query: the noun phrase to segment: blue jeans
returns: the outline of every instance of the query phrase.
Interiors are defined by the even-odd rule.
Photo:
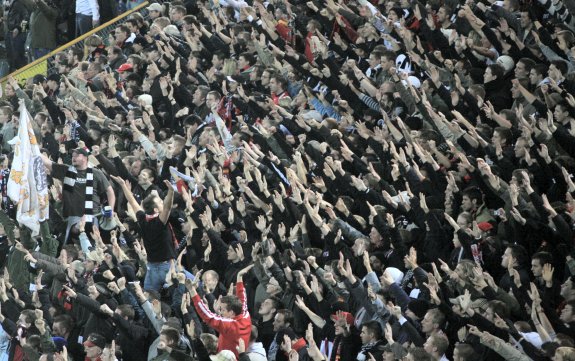
[[[33,60],[36,60],[48,54],[51,50],[52,49],[44,48],[33,48]]]
[[[126,11],[129,10],[130,10],[136,7],[145,1],[143,0],[138,0],[130,1],[132,0],[127,0],[126,5]]]
[[[90,15],[76,14],[76,37],[78,37],[88,32],[93,29],[92,20],[92,16]]]
[[[10,67],[10,71],[14,71],[24,66],[28,63],[25,51],[26,33],[18,33],[15,37],[12,32],[7,32],[5,35],[5,42],[8,61]]]
[[[151,262],[147,264],[147,270],[144,282],[144,290],[153,290],[158,291],[162,288],[165,283],[165,279],[170,269],[170,260],[165,262]]]

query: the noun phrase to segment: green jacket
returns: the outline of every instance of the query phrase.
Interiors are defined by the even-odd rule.
[[[18,251],[15,247],[11,247],[8,253],[6,266],[9,272],[13,286],[20,290],[28,290],[30,282],[33,282],[34,278],[29,269],[29,263],[24,259],[25,253]],[[54,257],[57,249],[56,240],[51,236],[49,227],[47,222],[40,222],[40,233],[43,241],[40,250],[45,252]],[[9,217],[4,210],[0,210],[0,223],[4,228],[9,239],[14,239],[14,229],[17,223]],[[27,227],[20,227],[20,241],[27,250],[33,251],[38,243],[31,237],[31,233]]]
[[[6,266],[9,272],[11,281],[14,287],[19,290],[27,290],[33,278],[30,273],[28,262],[24,260],[25,253],[18,251],[13,245],[8,252]],[[4,210],[0,210],[0,222],[3,226],[9,238],[13,240],[14,238],[14,229],[16,226],[16,222],[9,217]],[[29,230],[22,226],[20,233],[20,241],[25,248],[29,250],[33,249],[36,243],[31,237]]]
[[[490,210],[483,203],[477,210],[474,214],[474,220],[478,223],[487,222],[491,223],[495,223],[495,220]]]
[[[33,11],[30,18],[30,30],[29,34],[30,40],[30,48],[38,48],[55,49],[57,45],[56,38],[56,22],[58,15],[58,10],[53,6],[49,5],[43,0],[38,0],[35,4]]]
[[[39,252],[45,255],[52,257],[56,257],[58,253],[59,241],[55,237],[50,234],[50,230],[48,222],[42,222],[40,226],[40,231],[42,242],[40,246]]]
[[[40,349],[44,352],[48,352],[56,350],[56,347],[52,339],[52,336],[49,330],[46,330],[45,334],[40,336],[41,340]],[[27,345],[24,345],[22,348],[27,360],[32,361],[39,361],[42,354],[34,348]]]

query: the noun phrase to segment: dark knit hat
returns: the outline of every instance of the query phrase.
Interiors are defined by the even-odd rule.
[[[425,315],[426,313],[429,309],[429,303],[425,301],[417,299],[412,299],[409,303],[407,307],[410,311],[414,313],[419,319],[422,319]]]
[[[102,282],[98,282],[94,284],[98,292],[101,295],[107,298],[108,297],[110,297],[110,293],[107,287],[106,283]]]
[[[423,121],[420,117],[410,116],[411,117],[407,117],[404,122],[411,130],[420,130],[423,126]]]
[[[84,346],[91,347],[98,347],[103,350],[106,346],[106,341],[105,337],[99,334],[95,333],[91,333],[88,338],[83,344]]]
[[[72,153],[75,153],[83,155],[87,157],[89,157],[90,154],[87,148],[78,147],[78,148],[73,149]]]
[[[57,352],[62,352],[63,348],[63,346],[68,346],[67,340],[61,337],[52,337],[52,340],[54,344],[56,353]]]

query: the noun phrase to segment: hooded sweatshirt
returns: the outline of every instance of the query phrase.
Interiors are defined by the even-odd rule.
[[[197,294],[193,298],[195,308],[198,314],[207,325],[219,332],[218,345],[218,352],[222,350],[232,350],[237,358],[238,356],[237,348],[240,337],[244,340],[245,344],[249,344],[251,332],[251,318],[247,306],[247,297],[243,282],[238,282],[236,288],[236,294],[242,303],[242,312],[232,319],[223,317],[213,313]]]
[[[251,344],[250,344],[247,350],[246,351],[249,357],[250,361],[267,361],[267,357],[266,352],[261,342],[255,342]]]

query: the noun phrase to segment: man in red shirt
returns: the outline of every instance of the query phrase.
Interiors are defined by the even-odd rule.
[[[221,297],[219,315],[213,313],[196,292],[196,282],[192,283],[193,287],[189,287],[189,291],[198,314],[206,324],[219,332],[218,345],[218,352],[222,350],[231,350],[238,357],[237,347],[240,338],[243,339],[245,344],[249,343],[251,332],[251,317],[247,308],[247,298],[243,282],[243,276],[253,267],[253,263],[239,271],[237,275],[236,296],[233,295]]]

